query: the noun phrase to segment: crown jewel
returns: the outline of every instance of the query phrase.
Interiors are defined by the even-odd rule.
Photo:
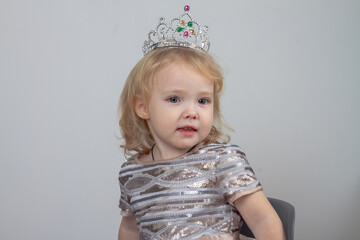
[[[187,47],[203,51],[208,52],[210,45],[208,34],[207,35],[208,28],[207,26],[201,27],[199,23],[193,20],[189,12],[190,8],[187,4],[184,8],[184,13],[180,17],[174,18],[168,23],[165,22],[165,18],[161,17],[157,26],[155,30],[150,31],[148,35],[148,40],[145,40],[143,47],[143,51],[144,55],[159,47]]]

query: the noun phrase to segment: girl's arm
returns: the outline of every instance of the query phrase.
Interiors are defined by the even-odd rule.
[[[118,240],[139,240],[139,232],[136,224],[136,220],[135,216],[123,216],[122,219],[119,229],[118,236]]]
[[[268,200],[263,191],[257,191],[257,192],[241,197],[234,202],[235,206],[242,216],[254,235],[257,240],[267,239],[268,240],[272,239],[277,240],[285,240],[286,238],[282,223],[279,217]]]

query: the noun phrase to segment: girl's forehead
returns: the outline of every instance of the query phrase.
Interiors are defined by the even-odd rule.
[[[157,73],[154,77],[155,77],[155,84],[181,84],[185,82],[189,83],[189,79],[195,83],[200,82],[207,84],[214,84],[210,80],[199,71],[198,71],[189,65],[183,64],[173,64],[164,68],[158,72]]]
[[[206,79],[213,84],[214,83],[213,79],[211,79],[210,75],[205,75],[204,72],[206,72],[206,69],[200,70],[199,68],[195,67],[190,63],[189,63],[182,61],[174,61],[176,62],[172,62],[165,64],[157,69],[154,74],[154,78],[155,82],[159,77],[161,77],[165,75],[168,77],[174,76],[181,77],[188,77],[194,75],[198,75],[202,77],[204,79]]]
[[[200,94],[213,94],[214,90],[214,83],[210,80],[204,76],[198,71],[195,71],[187,65],[181,64],[183,65],[175,65],[169,66],[159,71],[154,80],[153,91],[158,92],[166,93],[170,92],[175,93]]]

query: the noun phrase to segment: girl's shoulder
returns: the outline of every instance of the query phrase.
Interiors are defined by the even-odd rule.
[[[244,151],[238,145],[230,143],[219,142],[215,142],[203,146],[198,149],[198,151],[203,152],[215,153],[219,154],[223,154],[230,153],[228,154],[235,153],[241,155],[245,157],[246,155]]]
[[[132,156],[126,159],[126,161],[121,165],[121,169],[122,169],[129,166],[136,164],[136,160],[135,155]]]

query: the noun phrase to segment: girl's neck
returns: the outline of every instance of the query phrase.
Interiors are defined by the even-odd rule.
[[[152,156],[151,152],[145,155],[139,155],[135,156],[135,161],[140,164],[146,165],[155,163],[164,162],[169,162],[184,157],[197,149],[201,148],[203,145],[202,141],[201,143],[199,143],[187,151],[188,152],[180,153],[180,154],[173,157],[165,158],[159,159],[161,158],[157,158],[156,151],[156,145],[154,148],[154,161],[152,160]]]
[[[153,162],[157,161],[161,161],[173,159],[178,158],[182,156],[187,153],[191,152],[197,145],[197,144],[190,148],[190,149],[183,151],[173,152],[169,154],[165,154],[159,149],[155,143],[150,151],[151,159]]]

